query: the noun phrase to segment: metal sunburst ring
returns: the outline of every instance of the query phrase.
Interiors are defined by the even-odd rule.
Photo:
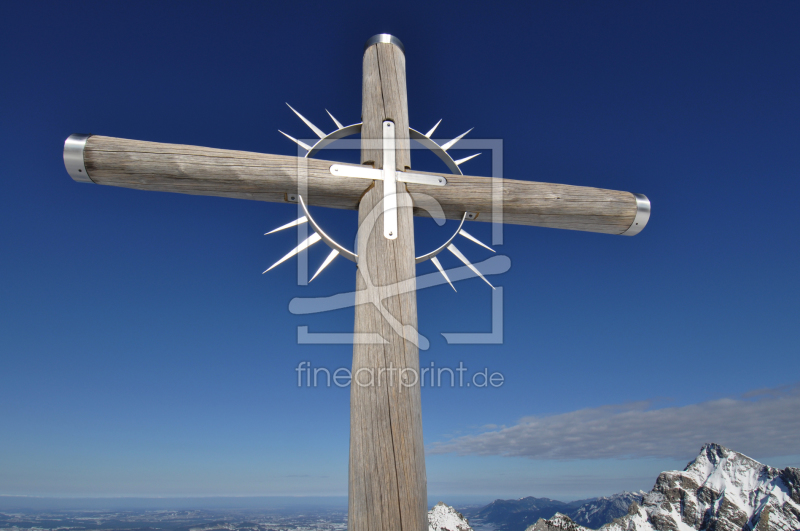
[[[268,271],[321,240],[325,242],[332,250],[328,256],[309,282],[315,278],[340,254],[353,262],[357,262],[357,255],[337,243],[320,228],[311,215],[302,197],[297,196],[305,215],[294,221],[266,233],[269,234],[307,222],[311,225],[315,232],[303,242],[264,272]],[[306,150],[305,158],[310,158],[335,141],[360,133],[362,128],[362,123],[343,126],[330,112],[325,110],[338,128],[327,135],[287,103],[289,107],[320,139],[313,145],[309,145],[279,130],[279,132]],[[440,119],[425,135],[409,126],[409,138],[415,140],[436,154],[447,166],[453,174],[462,175],[459,165],[480,155],[480,152],[458,160],[453,159],[447,151],[472,130],[471,129],[439,146],[431,137],[441,122]],[[454,286],[436,257],[439,253],[446,249],[452,253],[490,286],[494,287],[469,261],[455,246],[452,242],[459,234],[493,252],[496,252],[465,231],[463,227],[469,213],[465,212],[455,233],[442,245],[436,249],[415,259],[418,264],[430,259],[455,291]]]

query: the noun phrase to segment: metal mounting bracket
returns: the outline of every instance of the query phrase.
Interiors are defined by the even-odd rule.
[[[391,240],[396,239],[398,234],[397,215],[397,181],[436,186],[444,186],[448,183],[445,177],[397,171],[395,166],[396,158],[395,124],[387,119],[383,124],[383,169],[376,169],[363,166],[358,166],[335,164],[329,168],[332,175],[383,181],[384,237]]]
[[[330,173],[337,176],[366,179],[371,180],[383,180],[383,170],[376,169],[366,166],[361,166],[341,164],[333,164],[330,168]],[[396,171],[396,180],[400,182],[444,187],[447,183],[447,179],[444,176]]]
[[[397,216],[397,188],[395,138],[395,130],[393,121],[383,121],[383,203],[384,215],[383,219],[384,227],[384,237],[391,240],[397,238],[398,217]]]

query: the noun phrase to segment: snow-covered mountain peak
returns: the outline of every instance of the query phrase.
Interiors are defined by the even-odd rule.
[[[682,471],[665,472],[660,475],[653,490],[644,497],[641,510],[647,512],[653,521],[659,520],[681,522],[695,529],[706,529],[712,522],[716,522],[716,528],[745,529],[754,529],[760,520],[763,511],[767,510],[768,520],[779,521],[787,525],[786,529],[800,529],[800,497],[792,501],[791,473],[764,465],[745,455],[716,444],[708,444],[703,446],[698,456]]]
[[[442,502],[440,502],[430,510],[428,514],[429,526],[429,531],[473,531],[465,517],[452,507],[447,505]]]
[[[773,474],[780,474],[778,470],[771,467],[767,467],[743,454],[730,450],[717,444],[705,444],[697,458],[686,467],[684,474],[691,477],[700,484],[720,492],[730,486],[743,488],[749,491],[756,490],[759,484],[765,480],[764,473]]]
[[[703,446],[699,455],[682,471],[663,472],[659,476],[653,489],[643,497],[641,503],[631,503],[627,515],[601,527],[602,531],[743,531],[800,530],[800,469],[788,468],[781,470],[764,465],[744,455],[717,444],[708,444]],[[529,529],[537,531],[588,531],[564,515],[547,520],[542,519]]]
[[[588,529],[577,524],[567,516],[561,513],[557,513],[551,518],[546,520],[541,518],[535,525],[529,527],[527,531],[588,531]]]

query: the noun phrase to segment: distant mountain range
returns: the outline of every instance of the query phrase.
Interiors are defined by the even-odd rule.
[[[606,497],[567,503],[549,499],[529,497],[516,500],[497,500],[468,515],[473,521],[491,525],[501,531],[589,531],[594,528],[606,531],[800,531],[800,469],[789,467],[782,470],[764,465],[742,454],[716,444],[706,444],[698,456],[682,471],[661,472],[651,492],[625,492]],[[471,531],[467,520],[459,513],[441,503],[436,521],[443,524],[434,528],[432,519],[431,531]]]
[[[591,528],[596,528],[626,514],[631,503],[641,501],[644,491],[636,492],[624,492],[605,497],[580,500],[572,502],[564,502],[547,498],[528,497],[515,500],[497,500],[469,515],[472,519],[477,519],[484,523],[488,523],[502,531],[522,531],[542,518],[547,519],[558,513],[566,514],[574,521]]]

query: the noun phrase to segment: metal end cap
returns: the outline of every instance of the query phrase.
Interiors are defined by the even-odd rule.
[[[84,163],[84,150],[86,143],[91,134],[72,134],[66,140],[64,146],[63,157],[66,170],[73,180],[80,182],[92,183],[93,182],[89,176]]]
[[[643,230],[649,221],[651,210],[651,205],[649,200],[644,194],[633,194],[637,204],[637,211],[631,226],[621,235],[632,236],[637,234]]]
[[[365,53],[367,49],[373,45],[379,43],[389,43],[394,45],[398,47],[403,54],[405,54],[404,46],[400,40],[396,37],[390,34],[377,34],[368,39],[365,45],[364,49]]]

